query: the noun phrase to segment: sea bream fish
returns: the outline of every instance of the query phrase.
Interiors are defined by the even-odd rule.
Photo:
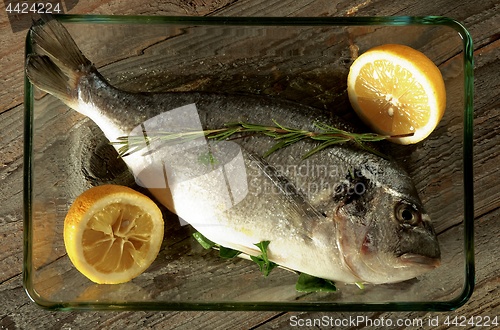
[[[255,256],[262,254],[255,244],[268,240],[268,258],[279,265],[320,278],[347,283],[392,283],[411,279],[437,267],[440,262],[440,251],[437,238],[429,217],[408,174],[395,163],[349,144],[338,145],[322,150],[304,160],[303,155],[319,144],[304,139],[262,158],[263,153],[277,142],[265,135],[253,135],[229,141],[210,142],[203,138],[175,143],[144,143],[144,148],[123,158],[140,185],[147,187],[157,200],[213,242]],[[317,109],[270,97],[214,94],[193,92],[143,93],[126,92],[111,86],[79,49],[66,29],[54,18],[33,25],[31,31],[34,53],[27,57],[26,74],[34,85],[58,98],[67,105],[95,122],[110,141],[116,141],[121,137],[139,138],[160,131],[181,132],[221,128],[227,123],[241,122],[275,125],[274,121],[286,127],[309,130],[318,130],[313,124],[318,121],[332,126],[341,125],[339,121]]]

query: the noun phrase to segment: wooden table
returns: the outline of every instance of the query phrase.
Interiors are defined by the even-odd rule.
[[[500,6],[497,0],[472,1],[458,0],[425,1],[347,0],[212,0],[136,2],[131,0],[89,1],[63,1],[66,12],[82,14],[188,15],[265,16],[350,16],[441,15],[453,18],[463,23],[471,34],[474,42],[475,78],[474,117],[474,157],[476,284],[474,294],[468,303],[454,312],[442,313],[419,312],[355,313],[234,312],[54,312],[43,310],[30,301],[22,288],[23,235],[22,189],[23,169],[23,65],[24,39],[30,23],[29,15],[7,18],[3,5],[0,17],[0,71],[3,78],[0,82],[0,206],[0,303],[0,329],[57,328],[101,328],[118,329],[139,327],[165,329],[182,328],[225,329],[229,328],[246,329],[289,328],[297,320],[316,319],[324,316],[345,319],[362,315],[374,320],[393,319],[417,320],[439,318],[440,323],[425,328],[444,328],[443,321],[447,316],[465,316],[500,317],[500,275],[498,263],[498,243],[500,236],[500,155],[498,146],[500,98],[500,85],[498,77],[500,70]]]

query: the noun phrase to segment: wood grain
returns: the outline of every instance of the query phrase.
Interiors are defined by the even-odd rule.
[[[500,236],[500,193],[498,186],[500,179],[500,155],[498,147],[500,102],[498,75],[500,67],[500,32],[499,7],[497,1],[485,1],[477,2],[442,0],[426,2],[371,0],[347,1],[305,0],[301,1],[257,0],[214,1],[204,0],[182,1],[158,1],[153,4],[128,1],[103,1],[91,0],[77,2],[70,13],[174,15],[288,16],[446,15],[463,22],[473,37],[475,54],[474,143],[474,175],[476,230],[476,289],[470,301],[456,311],[447,313],[411,312],[407,313],[302,313],[250,312],[85,312],[52,312],[41,309],[30,302],[22,287],[22,238],[23,124],[23,78],[22,74],[25,30],[13,32],[4,13],[0,17],[0,70],[2,77],[0,92],[0,199],[2,207],[0,211],[0,262],[0,299],[2,306],[0,313],[0,328],[12,329],[41,328],[102,328],[111,329],[143,327],[157,329],[175,328],[186,329],[219,328],[251,329],[289,328],[291,317],[314,318],[325,316],[340,318],[362,315],[375,319],[424,319],[440,317],[440,326],[426,328],[445,329],[442,322],[446,316],[500,316],[499,268],[497,262],[498,240]],[[447,53],[436,48],[435,55],[442,67],[447,67],[452,75],[460,57],[439,57]],[[446,187],[455,178],[451,167],[440,182],[419,189],[438,192]],[[454,212],[454,202],[447,206],[431,206],[438,212]],[[459,233],[459,228],[454,227],[443,232],[443,237],[451,238]],[[136,49],[141,49],[151,41],[136,40]],[[192,88],[181,81],[171,88]],[[453,274],[442,274],[454,282]],[[208,86],[202,78],[198,86]],[[47,227],[55,225],[49,218]],[[40,263],[47,263],[40,255]],[[40,239],[39,244],[43,247],[44,241]],[[454,257],[451,250],[448,257]],[[59,255],[52,255],[56,261]],[[449,145],[452,154],[454,147]]]

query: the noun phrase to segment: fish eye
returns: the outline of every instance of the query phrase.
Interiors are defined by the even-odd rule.
[[[401,203],[398,203],[395,209],[395,214],[396,218],[399,222],[403,224],[414,225],[418,224],[421,220],[421,213],[413,206],[409,204],[403,202],[399,202]]]

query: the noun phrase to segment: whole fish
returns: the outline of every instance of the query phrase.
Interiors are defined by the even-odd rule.
[[[243,122],[274,125],[273,120],[282,125],[299,129],[314,130],[313,122],[319,121],[332,126],[341,125],[339,121],[326,116],[319,110],[287,101],[261,96],[224,95],[192,92],[180,93],[133,93],[123,91],[111,86],[79,49],[66,29],[56,19],[48,19],[31,27],[34,53],[27,57],[26,74],[34,85],[58,98],[70,107],[94,121],[110,141],[129,136],[131,141],[143,138],[144,149],[122,157],[140,184],[149,189],[156,199],[213,242],[255,256],[262,254],[255,244],[269,240],[268,258],[277,264],[318,277],[346,283],[393,283],[416,277],[438,266],[440,262],[440,250],[434,229],[408,174],[395,163],[348,144],[331,147],[304,159],[303,155],[319,144],[312,141],[301,140],[262,159],[261,155],[275,143],[272,138],[261,135],[214,143],[203,138],[167,143],[160,141],[150,143],[144,139],[158,131],[181,132],[222,128],[226,123]]]

